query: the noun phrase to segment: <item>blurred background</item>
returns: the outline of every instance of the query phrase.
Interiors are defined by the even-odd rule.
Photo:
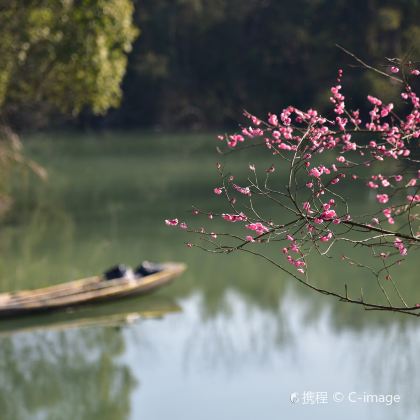
[[[117,262],[134,266],[144,259],[186,261],[189,270],[171,286],[149,297],[40,318],[0,321],[0,416],[2,420],[51,419],[136,419],[308,419],[419,419],[419,322],[406,316],[364,311],[303,289],[285,274],[260,261],[243,255],[215,256],[184,246],[190,238],[164,225],[164,218],[189,218],[192,204],[223,213],[226,205],[211,193],[218,182],[215,161],[221,161],[241,179],[246,179],[249,161],[263,169],[271,164],[266,155],[249,150],[234,156],[220,156],[215,153],[215,133],[236,128],[244,108],[260,116],[278,111],[290,104],[327,110],[329,93],[339,67],[344,68],[344,93],[354,108],[363,108],[367,92],[385,99],[398,99],[398,87],[362,68],[334,45],[339,44],[381,69],[386,57],[419,60],[420,36],[420,2],[416,0],[375,1],[279,0],[26,0],[0,0],[0,291],[40,287],[100,273]],[[313,261],[310,279],[325,288],[342,292],[345,281],[351,294],[363,289],[366,297],[376,297],[376,285],[368,275],[332,260]],[[313,407],[290,405],[290,393],[306,391],[400,393],[401,403],[392,406],[342,403]],[[399,268],[402,293],[420,302],[416,256]],[[368,212],[375,196],[368,191],[354,191],[354,207]],[[224,230],[223,221],[213,221],[212,229]],[[276,171],[277,182],[284,183],[283,171]],[[125,321],[137,314],[137,323]],[[277,248],[269,255],[279,258]],[[208,219],[199,222],[210,227]],[[384,285],[392,296],[391,285]]]
[[[243,108],[260,115],[292,103],[298,106],[325,108],[328,104],[328,90],[339,66],[344,66],[346,72],[345,85],[347,96],[353,100],[356,108],[362,104],[363,92],[368,91],[388,96],[394,93],[387,82],[359,68],[348,71],[347,64],[357,64],[334,46],[340,44],[372,65],[382,65],[385,57],[411,59],[418,57],[420,34],[418,0],[379,1],[375,0],[336,1],[318,0],[276,1],[270,0],[157,0],[131,1],[127,0],[95,1],[4,1],[0,13],[2,21],[0,54],[2,112],[16,128],[61,126],[70,119],[78,127],[103,128],[216,129],[235,126]]]

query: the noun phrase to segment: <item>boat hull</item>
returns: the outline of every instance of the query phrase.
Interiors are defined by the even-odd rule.
[[[80,305],[96,303],[123,298],[128,296],[139,295],[150,293],[163,286],[168,284],[185,271],[186,267],[184,264],[176,263],[164,263],[162,271],[137,279],[130,279],[126,278],[110,280],[104,280],[101,276],[97,276],[60,284],[39,289],[14,292],[0,294],[0,317],[11,316],[16,316],[64,309]]]

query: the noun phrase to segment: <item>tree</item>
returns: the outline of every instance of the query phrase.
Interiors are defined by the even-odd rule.
[[[0,0],[0,127],[1,131],[0,146],[0,170],[2,177],[0,188],[0,213],[9,207],[10,199],[8,192],[11,169],[15,166],[31,168],[41,175],[46,174],[39,166],[23,157],[19,140],[9,126],[15,126],[16,122],[23,119],[33,122],[58,113],[74,116],[87,107],[97,114],[103,113],[111,107],[117,107],[122,95],[120,86],[126,67],[127,55],[138,32],[132,24],[133,5],[130,0],[31,0],[27,1],[15,0]]]
[[[413,88],[414,81],[420,73],[413,63],[390,58],[383,70],[374,68],[353,55],[359,64],[387,78],[390,83],[401,87],[401,95],[398,107],[368,94],[366,99],[370,109],[367,115],[350,108],[343,93],[343,70],[339,70],[336,84],[331,89],[330,101],[333,109],[324,116],[314,109],[302,110],[293,106],[286,107],[280,114],[270,113],[266,119],[244,112],[247,122],[238,133],[218,137],[232,151],[239,148],[263,148],[276,163],[261,170],[251,163],[247,183],[240,183],[218,163],[220,185],[213,190],[215,194],[226,200],[228,209],[220,213],[194,208],[193,214],[220,218],[230,224],[229,232],[210,231],[173,219],[166,220],[166,225],[179,227],[200,237],[201,242],[186,244],[190,247],[195,246],[211,252],[224,254],[244,252],[262,257],[312,290],[337,297],[342,301],[357,304],[371,310],[389,310],[420,316],[420,304],[408,301],[398,289],[398,268],[409,255],[420,249],[420,215],[418,211],[420,203],[420,167],[418,157],[420,134],[420,100]],[[382,300],[366,298],[362,289],[356,293],[345,284],[344,291],[327,290],[311,281],[308,271],[314,253],[321,257],[339,258],[343,264],[347,263],[367,271],[376,281]],[[361,189],[372,191],[375,197],[373,209],[357,209],[352,198]],[[274,257],[267,255],[267,247],[275,248]]]
[[[11,118],[22,109],[28,109],[29,105],[67,113],[77,114],[85,107],[91,108],[94,113],[104,113],[108,108],[117,106],[121,98],[120,84],[125,71],[127,56],[137,32],[132,23],[133,5],[130,0],[59,0],[3,1],[0,6],[0,110],[3,118]]]

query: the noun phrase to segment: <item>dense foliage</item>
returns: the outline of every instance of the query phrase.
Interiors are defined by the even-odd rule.
[[[124,100],[121,108],[107,122],[123,125],[178,127],[218,127],[233,124],[245,106],[249,112],[260,114],[275,110],[283,103],[292,103],[303,107],[315,105],[324,110],[328,103],[325,99],[329,87],[331,68],[352,62],[333,45],[337,43],[362,56],[368,63],[380,63],[384,57],[418,57],[420,41],[420,2],[416,0],[357,0],[353,1],[303,0],[290,1],[266,0],[144,0],[136,2],[135,19],[142,32],[129,59],[128,70],[124,85]],[[386,99],[396,94],[395,87],[375,78],[363,71],[353,71],[349,74],[347,93],[358,107],[365,102],[359,91],[369,91]]]
[[[55,109],[72,114],[80,112],[84,107],[89,107],[96,113],[103,113],[109,108],[118,105],[121,98],[120,84],[126,68],[127,55],[137,32],[132,23],[133,5],[130,0],[88,0],[84,1],[62,0],[32,0],[23,2],[18,0],[1,0],[0,6],[0,108],[2,117],[14,118],[27,110],[34,112],[47,114]]]
[[[38,175],[45,176],[43,169],[23,156],[19,139],[10,128],[26,128],[34,123],[38,125],[48,123],[52,115],[75,115],[87,108],[98,114],[118,105],[122,96],[121,83],[126,68],[127,56],[137,32],[132,22],[133,6],[131,0],[27,0],[0,0],[0,205],[0,215],[10,207],[11,178],[15,178],[14,168],[34,170]]]

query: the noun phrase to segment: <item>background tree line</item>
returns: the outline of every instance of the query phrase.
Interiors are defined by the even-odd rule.
[[[130,55],[123,87],[124,97],[121,108],[109,114],[102,122],[109,126],[181,128],[218,128],[235,124],[243,108],[261,115],[292,103],[303,106],[325,107],[328,103],[328,90],[333,82],[339,65],[356,64],[335,47],[336,42],[373,64],[384,63],[384,57],[400,57],[414,60],[419,57],[420,39],[420,2],[416,0],[336,0],[300,0],[290,1],[268,0],[140,0],[135,3],[134,21],[143,33],[135,42],[133,51]],[[346,90],[354,103],[362,105],[365,100],[360,93],[368,91],[381,94],[385,99],[394,93],[387,82],[362,69],[346,70],[345,80]]]
[[[6,0],[0,0],[0,117],[17,129],[36,127],[60,126],[72,120],[81,126],[179,129],[184,128],[214,129],[235,124],[243,108],[258,114],[274,111],[288,104],[324,107],[328,104],[328,89],[334,79],[337,67],[353,62],[333,45],[337,42],[373,64],[383,63],[384,57],[418,58],[420,35],[420,0],[338,0],[333,2],[326,0],[137,0]],[[380,92],[385,99],[393,95],[392,87],[365,71],[356,69],[346,73],[346,89],[354,103],[363,105],[362,91]]]

